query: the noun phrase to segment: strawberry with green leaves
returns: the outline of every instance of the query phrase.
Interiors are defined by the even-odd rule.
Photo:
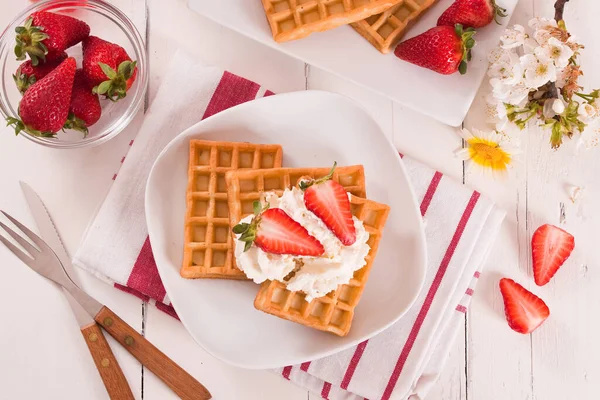
[[[124,48],[118,45],[104,40],[94,36],[89,36],[83,43],[83,68],[84,76],[93,87],[94,92],[100,95],[104,95],[108,99],[116,101],[125,97],[127,92],[135,81],[137,74],[137,70],[136,61],[132,61]]]
[[[75,58],[69,57],[46,76],[29,87],[21,100],[18,111],[20,119],[11,117],[7,118],[7,125],[13,125],[17,134],[24,130],[34,136],[52,137],[63,128],[68,116],[76,67]]]
[[[498,17],[507,17],[506,10],[496,4],[495,0],[456,0],[439,18],[437,22],[437,26],[454,26],[460,24],[467,28],[480,28],[488,25],[493,21],[499,24]]]
[[[19,66],[13,77],[19,91],[24,94],[28,87],[37,81],[43,78],[53,70],[67,58],[67,54],[63,52],[62,54],[55,59],[44,63],[40,63],[34,67],[31,60],[27,60]]]
[[[41,11],[32,14],[23,25],[16,28],[16,45],[14,50],[17,60],[24,60],[27,54],[31,60],[32,65],[35,66],[46,61],[54,60],[61,57],[65,50],[80,42],[90,35],[90,27],[84,22],[72,17],[50,12]]]
[[[250,250],[252,243],[265,252],[273,254],[285,254],[299,256],[322,256],[325,250],[322,244],[314,237],[301,225],[290,217],[285,211],[279,208],[269,208],[268,202],[263,209],[258,201],[254,203],[254,217],[250,223],[240,223],[233,228],[233,232],[241,236],[237,239],[245,243],[244,251]]]
[[[400,43],[395,50],[395,55],[400,59],[445,75],[452,74],[458,71],[462,74],[466,74],[467,64],[471,59],[471,51],[475,44],[473,36],[476,32],[471,28],[464,30],[462,25],[458,24],[454,27],[448,26],[437,26],[417,36]]]
[[[83,132],[87,137],[89,127],[93,125],[100,119],[102,111],[98,95],[92,92],[92,88],[85,78],[81,69],[78,69],[75,74],[71,99],[68,118],[64,126],[65,129],[73,129]]]
[[[335,163],[329,174],[324,177],[318,179],[302,180],[299,185],[304,192],[304,202],[307,209],[320,218],[329,229],[345,246],[349,246],[355,243],[356,239],[356,232],[352,215],[348,194],[343,186],[332,179],[337,163]]]

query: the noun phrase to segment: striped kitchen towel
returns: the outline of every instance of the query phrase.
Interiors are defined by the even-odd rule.
[[[428,270],[424,288],[412,308],[400,321],[380,334],[352,348],[326,358],[276,370],[283,377],[328,399],[422,399],[437,378],[466,311],[484,261],[495,239],[504,215],[490,200],[408,157],[403,158],[420,204],[425,226],[428,249]],[[230,107],[261,97],[273,94],[255,83],[217,68],[204,65],[178,52],[173,61],[174,66],[163,79],[161,87],[149,109],[142,126],[119,170],[113,177],[114,182],[96,217],[89,226],[83,241],[74,258],[74,263],[120,289],[134,294],[176,317],[155,265],[145,221],[144,208],[144,190],[150,169],[159,153],[179,133],[196,122]]]

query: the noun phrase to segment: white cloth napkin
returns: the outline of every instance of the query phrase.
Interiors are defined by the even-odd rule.
[[[479,276],[479,271],[494,241],[505,214],[488,199],[408,157],[404,157],[425,220],[428,251],[428,270],[423,290],[409,312],[397,323],[379,335],[355,347],[323,359],[283,368],[276,371],[284,377],[328,399],[423,399],[439,374],[460,326]],[[143,124],[106,199],[88,230],[74,260],[76,265],[122,289],[154,303],[163,310],[175,316],[155,265],[148,238],[144,212],[144,189],[151,166],[159,153],[173,137],[199,120],[246,101],[272,94],[255,83],[217,68],[208,66],[177,53],[156,97],[148,111]]]

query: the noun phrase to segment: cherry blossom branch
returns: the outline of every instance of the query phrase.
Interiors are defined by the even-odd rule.
[[[554,18],[557,22],[563,19],[563,15],[565,6],[566,4],[569,0],[557,0],[554,5],[555,11],[555,16]]]

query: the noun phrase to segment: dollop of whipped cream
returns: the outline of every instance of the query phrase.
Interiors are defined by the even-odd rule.
[[[270,208],[281,208],[293,219],[307,229],[309,233],[320,241],[324,247],[325,251],[324,256],[316,257],[270,254],[253,245],[248,251],[244,252],[244,243],[238,240],[235,241],[235,254],[238,267],[244,271],[248,277],[256,283],[261,283],[267,280],[277,280],[286,284],[288,289],[292,291],[303,291],[306,295],[306,301],[323,296],[336,289],[338,285],[349,283],[355,271],[361,269],[366,263],[365,257],[369,254],[370,247],[367,243],[369,236],[361,220],[353,217],[357,237],[355,243],[350,246],[344,246],[319,218],[305,207],[303,191],[295,187],[291,189],[286,189],[281,197],[272,192],[265,193],[265,201],[269,203]],[[249,215],[240,222],[250,223],[253,216]],[[295,269],[295,274],[287,281],[283,280]]]

